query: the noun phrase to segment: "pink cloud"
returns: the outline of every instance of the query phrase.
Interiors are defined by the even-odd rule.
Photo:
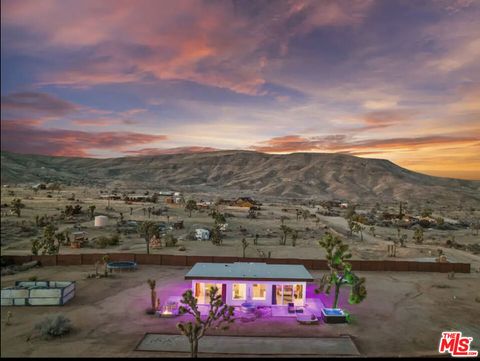
[[[1,136],[2,150],[30,154],[36,154],[70,156],[87,157],[92,155],[91,151],[95,149],[122,152],[133,146],[167,140],[167,135],[159,135],[129,132],[90,132],[60,129],[45,129],[36,127],[13,121],[2,121],[1,126]]]
[[[280,52],[288,51],[288,43],[295,34],[304,34],[323,26],[346,26],[358,24],[372,5],[370,0],[341,1],[334,2],[312,1],[262,3],[255,18],[240,8],[237,4],[225,1],[216,2],[183,0],[175,1],[128,0],[124,1],[104,0],[100,2],[91,0],[77,1],[12,1],[3,1],[2,22],[34,33],[45,41],[19,45],[42,52],[46,49],[79,49],[83,47],[95,47],[95,57],[90,56],[67,68],[42,75],[41,83],[83,87],[97,84],[145,81],[153,76],[158,79],[181,79],[249,94],[259,94],[266,79],[263,69],[269,64],[269,53],[264,49],[273,48]]]
[[[8,118],[23,119],[28,119],[35,118],[39,121],[43,119],[59,118],[73,113],[79,110],[79,106],[70,102],[61,99],[49,94],[40,92],[19,92],[6,95],[1,97],[2,118],[6,112]]]

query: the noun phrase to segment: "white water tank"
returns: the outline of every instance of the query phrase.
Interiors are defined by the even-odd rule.
[[[97,227],[102,227],[107,225],[108,221],[108,217],[107,216],[99,215],[101,216],[96,216],[94,222],[94,226]]]

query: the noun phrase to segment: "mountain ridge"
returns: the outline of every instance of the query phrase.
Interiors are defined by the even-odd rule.
[[[430,176],[405,169],[388,160],[358,157],[340,153],[309,153],[271,154],[245,150],[221,150],[210,152],[151,155],[101,159],[95,158],[63,157],[19,154],[5,151],[1,151],[1,183],[29,184],[41,182],[60,182],[73,185],[86,185],[161,188],[172,188],[195,192],[236,193],[288,198],[348,199],[354,201],[429,200],[443,202],[447,204],[480,204],[480,181]]]

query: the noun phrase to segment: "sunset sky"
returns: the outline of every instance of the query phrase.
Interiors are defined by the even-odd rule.
[[[385,158],[409,169],[435,175],[480,180],[480,1],[464,0],[397,1],[393,0],[301,1],[93,0],[1,0],[1,132],[2,150],[26,153],[89,157],[110,157],[230,149],[254,150],[271,153],[311,152],[339,152],[371,158]]]

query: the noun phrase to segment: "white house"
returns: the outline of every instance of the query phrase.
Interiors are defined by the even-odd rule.
[[[213,263],[196,263],[184,278],[192,281],[192,291],[199,304],[209,304],[209,291],[212,286],[217,287],[224,303],[233,306],[240,306],[244,303],[249,302],[257,306],[262,305],[268,306],[272,305],[287,306],[292,303],[296,306],[304,306],[306,297],[306,288],[307,282],[312,282],[313,278],[303,265],[286,265],[259,263],[247,263],[238,262],[229,264]]]

